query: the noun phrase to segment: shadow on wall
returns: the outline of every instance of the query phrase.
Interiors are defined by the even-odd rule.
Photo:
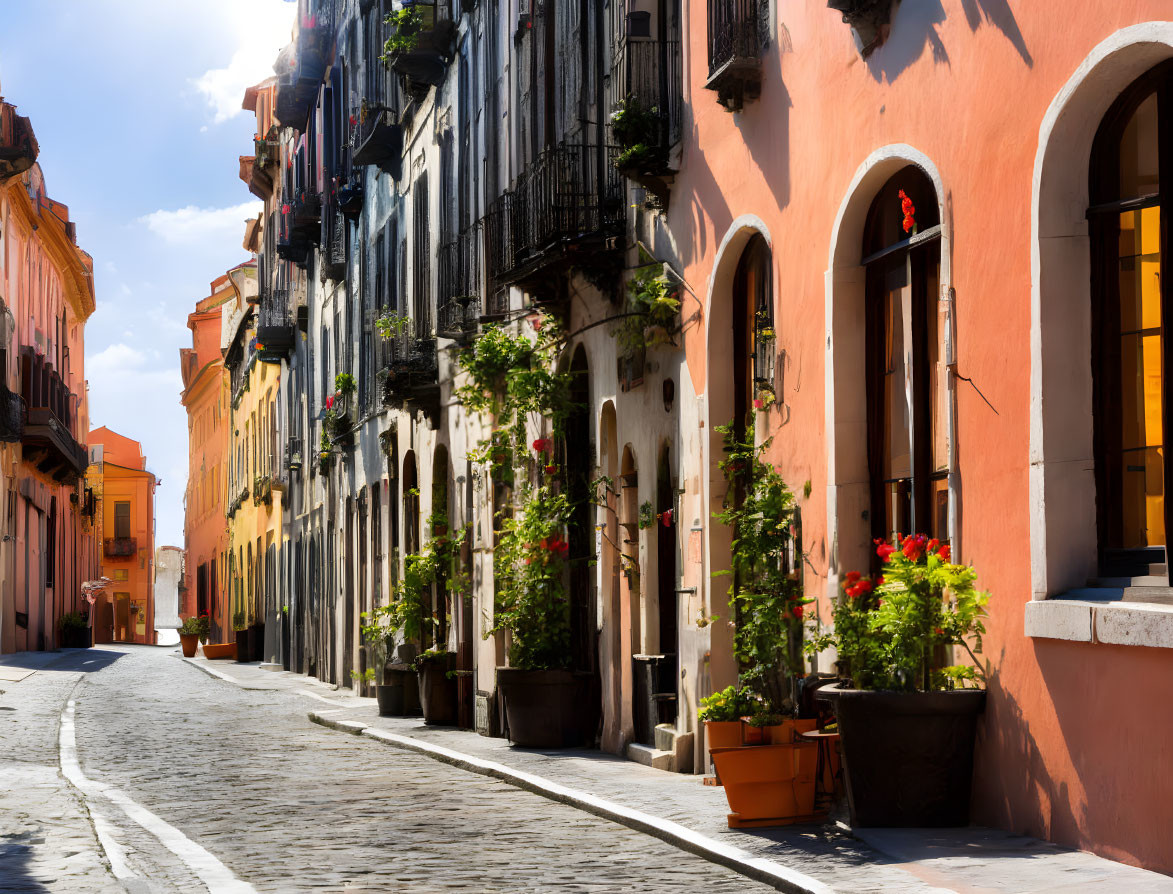
[[[894,82],[903,72],[923,55],[926,47],[930,50],[935,64],[950,65],[950,58],[936,27],[946,20],[947,14],[941,0],[909,0],[898,5],[892,20],[889,39],[868,57],[866,65],[873,78],[879,82]],[[1002,32],[1015,48],[1027,67],[1033,67],[1033,59],[1007,0],[961,0],[961,6],[971,32],[975,32],[984,25],[989,25]]]
[[[1002,686],[999,672],[995,671],[987,679],[987,706],[978,730],[975,753],[973,820],[1020,834],[1068,843],[1075,840],[1087,814],[1077,818],[1072,811],[1067,783],[1061,783],[1056,792],[1041,749],[1017,700]],[[1004,666],[1006,654],[1004,650],[998,659],[989,663],[994,669]]]

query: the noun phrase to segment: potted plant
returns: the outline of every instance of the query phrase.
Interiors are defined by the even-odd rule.
[[[799,704],[798,682],[804,674],[802,643],[804,606],[811,601],[803,595],[797,501],[775,468],[763,459],[771,441],[756,444],[752,424],[741,435],[731,425],[715,429],[725,437],[725,457],[719,464],[727,479],[729,499],[717,519],[731,529],[731,601],[736,617],[733,650],[739,666],[739,679],[744,689],[718,701],[722,718],[741,709],[740,741],[732,742],[732,730],[723,731],[722,745],[708,744],[732,811],[727,819],[731,827],[788,823],[810,818],[814,813],[816,745],[795,736]],[[804,718],[803,725],[813,728],[814,719]]]
[[[233,629],[235,634],[236,656],[236,661],[242,663],[248,662],[251,658],[249,638],[249,626],[244,610],[239,610],[233,614]]]
[[[456,726],[457,706],[457,689],[455,667],[456,654],[441,646],[425,651],[418,656],[415,663],[418,673],[420,699],[425,725]]]
[[[698,712],[698,720],[704,724],[706,741],[709,748],[724,747],[734,747],[742,745],[742,717],[751,713],[753,709],[752,694],[749,688],[732,685],[701,699],[701,707]]]
[[[836,649],[842,684],[819,689],[819,696],[833,702],[839,728],[852,824],[863,826],[912,827],[965,826],[968,822],[975,731],[986,698],[978,659],[988,594],[976,589],[974,568],[951,562],[950,547],[923,535],[898,537],[896,546],[877,540],[877,552],[883,562],[883,576],[875,579],[849,572],[833,610],[834,631],[825,634],[812,627],[808,650]],[[955,647],[965,650],[973,664],[947,664],[947,654]]]
[[[59,622],[61,628],[62,640],[62,648],[89,648],[92,644],[90,640],[91,634],[86,615],[75,611],[62,615]]]
[[[185,618],[179,631],[183,656],[189,658],[194,657],[199,643],[206,642],[210,626],[209,615],[205,612],[198,616]]]
[[[570,617],[567,587],[569,545],[562,536],[572,512],[567,497],[548,483],[532,489],[514,517],[505,519],[494,557],[496,584],[494,624],[490,632],[505,631],[510,635],[509,666],[497,669],[498,686],[504,703],[510,741],[524,747],[571,747],[583,744],[594,731],[583,728],[583,699],[588,682],[570,670]]]

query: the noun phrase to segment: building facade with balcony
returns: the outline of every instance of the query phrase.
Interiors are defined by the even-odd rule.
[[[185,501],[185,588],[181,593],[183,601],[179,609],[182,617],[198,617],[206,612],[211,620],[210,642],[231,641],[231,614],[227,598],[229,579],[227,566],[228,534],[226,506],[231,389],[221,349],[224,309],[229,302],[236,304],[236,294],[228,273],[211,282],[210,295],[199,301],[187,321],[192,334],[192,347],[180,351],[180,362],[184,385],[181,401],[188,415],[189,449],[189,470]]]
[[[91,258],[79,248],[68,208],[47,195],[44,173],[36,162],[37,144],[28,119],[19,117],[11,104],[0,102],[0,534],[0,652],[52,649],[60,642],[59,617],[84,608],[80,583],[96,576],[99,558],[91,498],[85,486],[87,455],[84,444],[89,425],[84,366],[84,328],[95,307]]]
[[[95,497],[95,516],[101,552],[100,574],[111,581],[92,607],[94,643],[128,643],[155,644],[157,637],[154,625],[155,490],[159,481],[148,469],[140,443],[101,426],[89,433],[91,467],[87,478]]]

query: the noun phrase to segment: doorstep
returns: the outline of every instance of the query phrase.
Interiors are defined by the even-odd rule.
[[[705,785],[701,776],[663,772],[630,759],[593,750],[543,750],[514,748],[506,740],[485,737],[471,731],[424,726],[420,718],[379,718],[375,701],[290,672],[272,672],[249,666],[184,659],[211,674],[246,688],[282,689],[317,700],[309,719],[342,732],[365,736],[388,746],[414,751],[473,772],[492,777],[649,834],[784,891],[823,894],[981,892],[996,891],[1000,894],[1125,891],[1131,894],[1173,894],[1173,878],[1034,839],[978,827],[941,830],[856,830],[855,834],[836,824],[734,830],[727,827],[728,805],[722,788]]]

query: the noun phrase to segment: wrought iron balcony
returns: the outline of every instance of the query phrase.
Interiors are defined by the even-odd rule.
[[[290,293],[288,287],[279,287],[267,291],[261,299],[256,339],[257,343],[258,360],[265,362],[279,362],[290,355],[295,345],[296,334],[293,315],[290,303]]]
[[[768,2],[764,0],[708,0],[708,50],[709,72],[706,88],[718,92],[718,102],[732,111],[741,109],[745,101],[755,99],[760,95],[762,50],[768,35]]]
[[[364,182],[363,168],[354,161],[354,149],[348,144],[341,147],[339,170],[336,181],[336,201],[338,209],[346,216],[355,217],[360,214],[363,206]]]
[[[404,141],[402,127],[390,120],[390,113],[377,106],[366,108],[365,117],[357,125],[354,142],[354,154],[353,161],[356,166],[364,166],[375,165],[398,181],[402,175],[402,161]]]
[[[441,246],[437,255],[439,312],[437,334],[442,337],[461,340],[476,334],[481,311],[481,297],[483,289],[482,228],[478,223],[468,228],[457,238]]]
[[[332,279],[338,282],[345,277],[347,262],[346,240],[347,222],[340,208],[335,204],[327,202],[323,208],[321,224],[319,260],[323,279]]]
[[[623,150],[616,162],[625,175],[639,179],[642,175],[663,176],[673,173],[668,150],[681,141],[683,114],[683,81],[680,40],[639,40],[628,38],[617,51],[611,81],[624,105],[623,115],[612,116],[612,135]]]
[[[21,396],[17,393],[0,384],[0,442],[19,442],[22,437],[24,428],[25,404]]]
[[[292,205],[284,204],[277,215],[276,253],[280,258],[304,264],[308,256],[309,243],[304,230],[295,230]]]
[[[416,94],[442,82],[451,59],[456,28],[450,14],[450,6],[447,0],[418,0],[412,3],[405,3],[401,11],[394,14],[400,17],[398,26],[388,48],[387,61],[391,69],[406,80],[409,92]]]
[[[282,50],[274,67],[277,78],[277,85],[274,112],[280,124],[303,130],[311,107],[317,97],[319,85],[325,73],[334,37],[334,0],[316,0],[303,8],[295,41]]]
[[[38,158],[39,148],[29,118],[17,115],[15,106],[8,103],[0,103],[0,181],[20,174],[29,169]]]
[[[524,169],[512,188],[495,200],[486,217],[489,271],[495,286],[526,281],[554,266],[587,265],[598,260],[599,254],[618,250],[616,239],[624,230],[625,215],[623,178],[616,169],[617,147],[582,144],[563,144],[545,151]]]
[[[70,392],[57,372],[53,370],[28,348],[22,351],[22,396],[25,406],[24,427],[21,437],[24,458],[34,463],[41,472],[63,484],[84,476],[88,463],[88,452],[74,437],[74,427],[78,398]]]
[[[381,375],[385,377],[384,386],[384,403],[388,405],[414,403],[430,411],[438,411],[439,390],[438,379],[438,361],[436,339],[428,337],[418,337],[409,331],[384,342],[385,347],[381,354],[382,370]]]
[[[104,556],[107,558],[132,558],[136,555],[138,550],[136,537],[124,537],[122,538],[109,538],[104,540]]]

